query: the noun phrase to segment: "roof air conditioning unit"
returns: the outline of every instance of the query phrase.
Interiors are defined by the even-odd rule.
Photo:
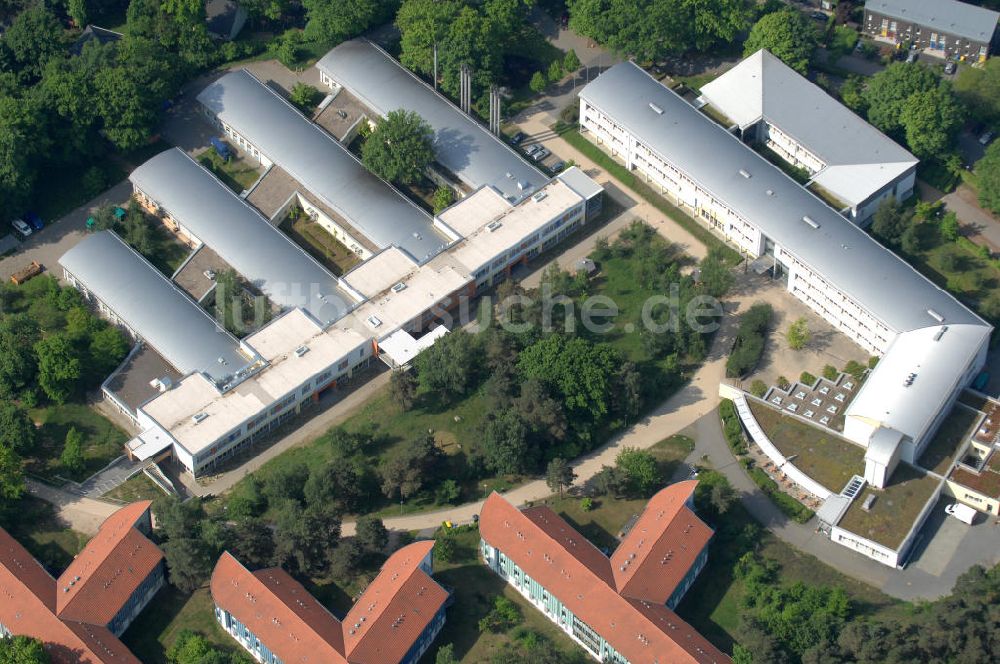
[[[406,289],[407,285],[403,282],[399,282],[392,286],[391,289],[393,292],[398,293]]]
[[[194,415],[192,418],[193,424],[197,424],[206,419],[208,416],[206,413],[202,412]]]
[[[547,192],[539,191],[531,197],[535,202],[539,202],[543,200],[548,196]]]
[[[751,173],[745,169],[741,169],[740,168],[739,173],[743,178],[750,179],[751,177]]]
[[[300,345],[302,346],[297,347],[294,352],[297,357],[301,357],[309,351],[309,347],[305,345]]]
[[[663,109],[656,104],[650,101],[649,106],[653,111],[659,115],[663,115]]]
[[[498,229],[502,226],[502,222],[498,220],[489,223],[486,227],[488,231],[492,233]]]
[[[377,316],[372,315],[367,318],[367,322],[373,327],[376,328],[380,326],[382,322]]]
[[[802,219],[805,223],[814,229],[818,229],[820,227],[819,223],[814,220],[809,216],[805,215]]]

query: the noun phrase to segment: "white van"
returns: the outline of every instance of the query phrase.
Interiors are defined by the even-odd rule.
[[[946,513],[970,525],[973,524],[976,514],[976,510],[966,505],[960,503],[956,503],[946,506],[945,509]]]

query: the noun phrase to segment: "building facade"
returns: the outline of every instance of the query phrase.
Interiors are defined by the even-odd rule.
[[[449,594],[431,578],[433,541],[423,541],[406,546],[389,557],[380,573],[363,592],[342,620],[334,616],[283,570],[274,568],[250,572],[227,552],[220,559],[213,573],[211,585],[216,618],[223,629],[261,664],[415,664],[427,650],[445,623]]]
[[[531,507],[520,511],[494,492],[487,500],[480,517],[480,553],[485,564],[521,594],[592,657],[601,662],[627,663],[724,662],[729,659],[672,612],[708,561],[707,544],[713,532],[693,513],[694,480],[671,485],[653,497],[610,557],[601,552],[548,507]]]
[[[969,62],[984,62],[996,46],[996,30],[1000,13],[956,0],[867,0],[862,26],[865,33],[877,39],[896,44],[908,43],[929,53],[941,57]]]

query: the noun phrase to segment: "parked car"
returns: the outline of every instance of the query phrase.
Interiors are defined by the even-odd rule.
[[[959,520],[964,522],[969,525],[973,525],[976,515],[976,510],[966,505],[959,503],[954,503],[945,507],[945,512]]]
[[[34,231],[41,231],[44,227],[44,223],[38,214],[30,211],[25,214],[25,221],[31,226]]]
[[[981,135],[979,139],[979,143],[983,146],[989,145],[993,140],[995,136],[994,131],[990,130]]]
[[[905,62],[910,64],[915,63],[918,57],[918,52],[914,50],[910,50],[906,58]]]
[[[557,173],[562,171],[565,167],[565,161],[560,160],[555,162],[555,163],[551,165],[550,169],[553,173]]]
[[[955,62],[951,61],[947,61],[944,66],[944,73],[947,75],[953,75],[956,71],[957,67]]]
[[[525,136],[524,132],[519,131],[510,138],[510,142],[515,146],[520,144],[524,140]]]
[[[533,144],[525,148],[525,155],[532,158],[534,154],[543,149],[540,144]]]
[[[19,233],[24,237],[29,237],[32,233],[32,228],[22,220],[16,219],[11,222],[11,226]]]
[[[540,149],[531,155],[531,159],[535,162],[539,162],[541,161],[551,154],[549,150],[544,148]]]
[[[824,22],[828,21],[828,15],[822,12],[818,11],[813,11],[810,16],[815,20]]]

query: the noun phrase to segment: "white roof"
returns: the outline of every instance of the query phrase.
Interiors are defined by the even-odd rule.
[[[574,206],[584,204],[584,199],[560,179],[553,179],[533,196],[508,209],[499,216],[492,219],[470,215],[466,222],[465,238],[448,252],[450,256],[472,274],[490,263],[499,256],[517,247],[528,238]],[[476,197],[488,195],[478,193],[466,199],[479,208],[481,204]],[[454,206],[454,214],[461,215],[462,204]],[[472,230],[477,224],[479,229]]]
[[[464,237],[477,231],[490,221],[499,217],[514,207],[500,193],[491,187],[481,187],[458,201],[438,215],[440,219]]]
[[[418,339],[416,339],[405,330],[398,330],[379,342],[379,350],[393,359],[397,366],[401,366],[407,364],[420,353],[449,332],[447,327],[440,325]]]
[[[765,118],[827,165],[813,177],[818,184],[852,206],[858,206],[899,175],[916,166],[918,159],[769,52],[761,49],[701,89],[701,96],[743,129]]]
[[[867,0],[865,8],[872,11],[969,39],[980,42],[990,42],[1000,17],[1000,13],[991,10],[955,0]]]
[[[548,179],[521,157],[517,152],[398,63],[389,55],[367,40],[357,39],[341,43],[320,59],[316,66],[349,91],[364,104],[383,116],[394,110],[403,109],[416,112],[434,129],[436,160],[472,189],[487,185],[493,186],[514,202],[529,194]]]
[[[421,262],[443,249],[451,241],[435,228],[430,216],[397,191],[368,171],[357,158],[321,128],[306,118],[288,102],[246,70],[242,69],[225,74],[198,94],[198,101],[254,145],[271,161],[287,172],[310,192],[381,248],[397,245]]]
[[[400,282],[411,272],[419,267],[408,255],[394,246],[384,250],[355,267],[343,276],[343,281],[366,298],[370,298]]]
[[[197,454],[247,420],[261,414],[278,400],[298,389],[309,379],[341,361],[370,341],[366,336],[337,325],[324,331],[318,324],[300,309],[292,309],[243,341],[268,358],[270,365],[223,395],[199,374],[186,377],[174,388],[155,397],[142,406],[142,410],[172,435],[176,442],[193,455]],[[300,354],[295,350],[303,346],[308,350]],[[205,415],[196,422],[193,418],[196,414]]]
[[[141,461],[145,461],[157,455],[161,452],[172,446],[174,441],[171,437],[161,430],[156,428],[152,428],[142,432],[126,444],[131,455]]]
[[[861,418],[906,435],[915,440],[922,436],[957,386],[962,373],[989,337],[992,328],[984,325],[948,324],[943,326],[927,327],[903,333],[897,336],[845,411],[845,416]],[[905,385],[910,374],[915,374],[911,385]]]
[[[873,432],[868,443],[865,455],[865,459],[887,466],[891,463],[892,459],[903,439],[903,434],[893,429],[885,427],[878,427]]]

